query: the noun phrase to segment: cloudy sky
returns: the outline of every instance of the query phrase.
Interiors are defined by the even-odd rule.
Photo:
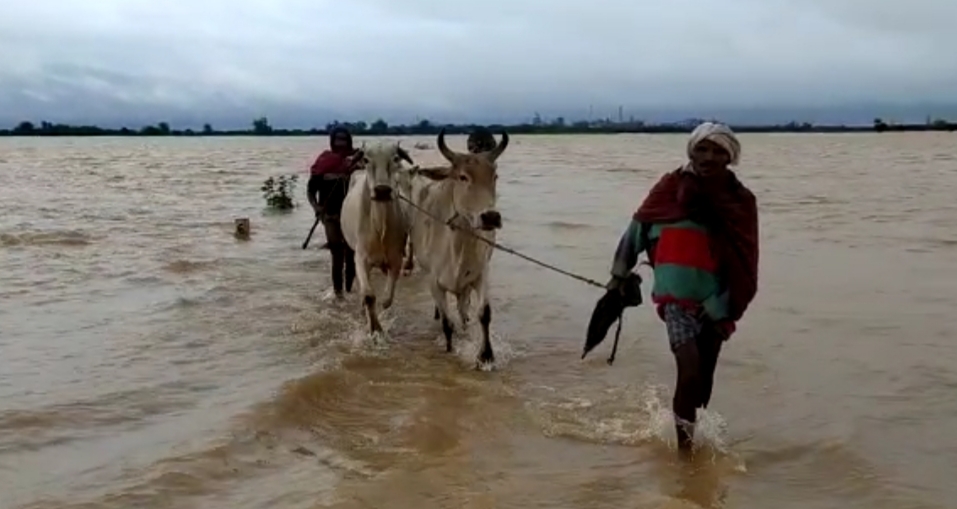
[[[0,0],[0,123],[7,124],[23,118],[134,124],[165,120],[181,124],[247,125],[252,116],[267,115],[275,124],[322,125],[331,119],[376,118],[408,123],[418,116],[444,121],[515,121],[539,112],[547,117],[617,116],[618,106],[638,117],[734,111],[814,112],[842,110],[872,118],[882,108],[908,108],[922,119],[926,109],[957,102],[957,58],[951,39],[957,12],[956,0],[479,0],[30,0]]]

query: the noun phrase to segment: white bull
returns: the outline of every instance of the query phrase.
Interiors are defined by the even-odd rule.
[[[393,187],[397,175],[402,166],[402,161],[413,162],[408,153],[397,144],[380,145],[364,151],[363,169],[353,174],[348,192],[343,204],[341,215],[341,224],[345,240],[355,252],[356,274],[368,318],[370,330],[374,334],[382,331],[376,308],[376,294],[370,282],[370,270],[377,266],[388,276],[382,308],[387,310],[393,303],[397,280],[400,275],[405,245],[408,237],[408,225]]]
[[[397,181],[400,194],[405,197],[410,197],[412,192],[412,180],[419,169],[417,166],[409,169],[404,169],[399,172]],[[407,252],[403,268],[404,275],[411,274],[414,268],[414,246],[410,235],[407,247]],[[403,202],[403,209],[406,211],[407,219],[411,228],[414,211],[407,202]],[[423,144],[417,144],[415,148],[428,148]],[[470,149],[470,152],[475,153]]]
[[[474,237],[479,236],[494,242],[496,230],[502,227],[502,217],[496,209],[497,160],[508,146],[508,133],[503,133],[501,141],[493,151],[477,154],[455,153],[446,146],[443,130],[438,137],[438,149],[451,166],[436,168],[421,168],[414,170],[411,197],[416,209],[412,217],[411,237],[419,264],[429,275],[431,291],[435,305],[435,319],[441,319],[447,351],[451,352],[453,327],[449,318],[447,294],[456,295],[458,311],[463,325],[467,323],[471,292],[475,292],[478,298],[479,320],[482,326],[483,344],[478,359],[480,365],[495,362],[489,335],[491,312],[489,301],[489,264],[494,247]]]

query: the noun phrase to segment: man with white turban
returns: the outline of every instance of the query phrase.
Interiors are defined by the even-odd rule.
[[[694,129],[687,145],[688,163],[664,175],[652,189],[633,217],[619,243],[611,271],[613,277],[608,286],[610,294],[623,288],[641,253],[645,252],[654,270],[653,302],[666,326],[669,342],[677,364],[677,383],[673,403],[679,449],[691,450],[697,409],[707,407],[711,395],[715,368],[722,344],[729,338],[757,291],[758,241],[758,217],[755,197],[728,167],[739,163],[741,145],[732,130],[724,124],[706,122]]]

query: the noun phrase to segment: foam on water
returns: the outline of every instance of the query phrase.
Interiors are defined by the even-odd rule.
[[[320,301],[325,303],[332,302],[338,299],[332,287],[330,287],[323,291],[320,296]]]

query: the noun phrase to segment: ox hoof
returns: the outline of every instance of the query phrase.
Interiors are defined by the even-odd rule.
[[[454,330],[450,320],[446,317],[442,317],[442,328],[443,332],[446,342],[446,352],[450,353],[453,352],[452,338]]]
[[[391,298],[387,298],[382,301],[382,309],[385,310],[389,309],[392,305],[393,303],[393,299]]]
[[[478,358],[478,363],[483,364],[494,364],[495,360],[495,357],[492,351],[483,351]]]

